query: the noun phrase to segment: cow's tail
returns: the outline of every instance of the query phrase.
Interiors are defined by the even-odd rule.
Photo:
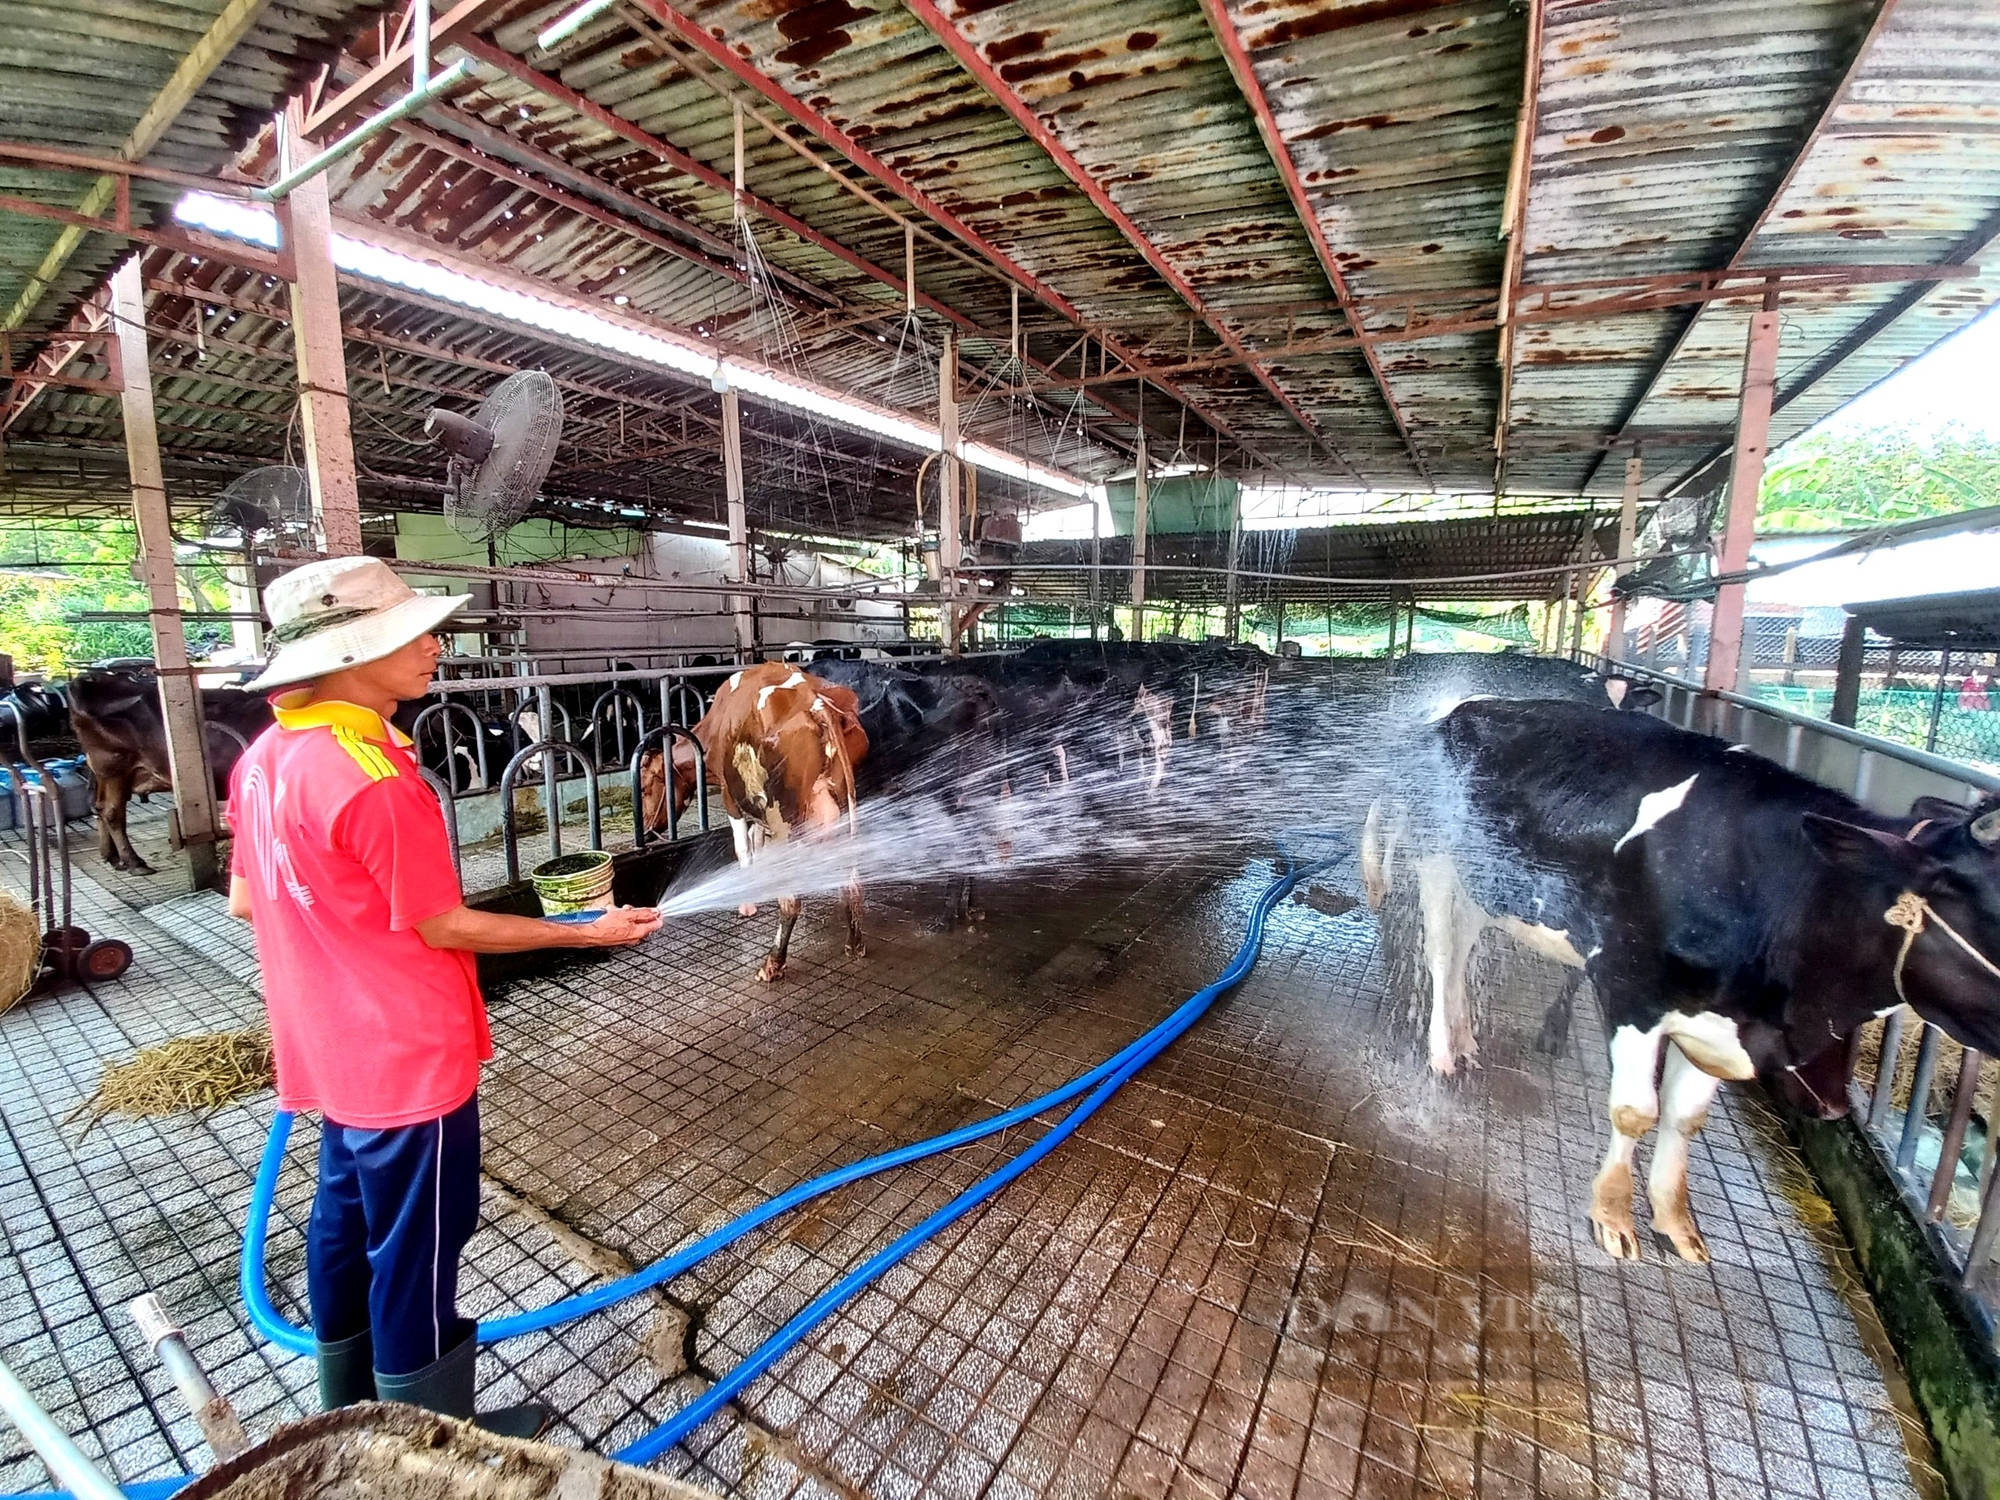
[[[821,723],[826,745],[839,770],[851,837],[858,838],[858,803],[854,765],[846,745],[841,722],[845,715],[836,711],[822,716]]]

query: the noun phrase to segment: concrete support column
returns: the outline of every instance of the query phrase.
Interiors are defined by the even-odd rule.
[[[730,581],[740,585],[750,582],[749,548],[742,459],[739,394],[725,384],[721,390],[722,410],[721,432],[727,509]],[[730,605],[737,647],[744,662],[757,660],[757,632],[751,596],[746,592],[730,594]]]
[[[1626,462],[1624,488],[1621,503],[1618,549],[1619,559],[1631,558],[1636,548],[1636,515],[1643,472],[1643,460],[1636,449]],[[1606,649],[1608,654],[1619,660],[1627,660],[1626,620],[1627,602],[1623,597],[1614,596],[1610,609]],[[1621,579],[1630,571],[1630,564],[1621,560],[1616,567],[1616,576]]]
[[[331,250],[332,228],[326,176],[322,173],[303,183],[277,205],[280,234],[295,263],[295,281],[289,287],[305,456],[316,532],[324,553],[356,556],[363,551],[336,273]],[[302,138],[304,111],[302,100],[294,99],[288,107],[284,137],[287,147],[280,175],[313,154],[313,146]]]
[[[1773,402],[1780,318],[1768,295],[1766,308],[1752,316],[1747,344],[1735,450],[1730,471],[1727,510],[1719,568],[1724,575],[1742,571],[1749,563]],[[1708,689],[1734,691],[1738,688],[1745,603],[1745,585],[1737,583],[1723,585],[1715,599],[1704,684]]]
[[[939,366],[940,483],[939,560],[941,575],[941,631],[947,653],[959,653],[963,614],[958,601],[960,582],[958,573],[962,560],[959,440],[959,424],[956,334],[946,331]]]
[[[177,833],[188,854],[196,885],[214,884],[222,871],[216,841],[220,825],[205,745],[205,733],[198,688],[189,666],[178,592],[173,543],[156,428],[139,257],[134,253],[113,273],[112,301],[122,412],[138,538],[140,570],[149,596],[149,613],[174,796]]]
[[[1139,434],[1136,454],[1131,592],[1131,640],[1142,640],[1146,582],[1147,535],[1149,527],[1149,480],[1146,438],[1143,428]]]

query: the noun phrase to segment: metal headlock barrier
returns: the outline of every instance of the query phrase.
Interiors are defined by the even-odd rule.
[[[1990,1339],[2000,1333],[2000,1275],[1993,1258],[2000,1231],[2000,1174],[1996,1174],[1998,1119],[1974,1120],[1986,1057],[1953,1041],[1939,1028],[1903,1006],[1858,1029],[1849,1041],[1844,1080],[1852,1118],[1916,1219],[1940,1271],[1963,1293],[1963,1300]],[[1650,711],[1673,724],[1736,742],[1883,814],[1906,815],[1916,797],[1930,795],[1970,806],[1983,794],[2000,793],[2000,775],[1728,691],[1710,690],[1656,669],[1584,652],[1581,663],[1658,686],[1664,699]],[[1949,1052],[1957,1053],[1948,1097],[1932,1115],[1939,1069]],[[1866,1085],[1857,1076],[1871,1033],[1877,1041],[1877,1066]],[[1976,1165],[1966,1160],[1975,1125],[1984,1141]],[[1920,1030],[1912,1054],[1907,1029],[1913,1022]]]
[[[740,666],[738,662],[551,672],[535,671],[533,658],[449,658],[409,729],[420,763],[440,751],[444,771],[426,764],[424,775],[444,806],[454,859],[463,877],[461,845],[498,835],[510,884],[520,879],[520,816],[514,794],[532,778],[538,778],[551,858],[562,853],[562,815],[574,805],[576,779],[583,781],[584,837],[592,851],[604,848],[601,776],[620,773],[630,781],[634,847],[683,838],[683,819],[673,804],[670,741],[685,740],[693,749],[696,770],[695,835],[710,831],[705,753],[691,731],[711,702],[714,687]],[[642,769],[647,756],[661,752],[665,801],[661,827],[646,824]],[[480,833],[469,837],[465,824],[469,808],[498,800]],[[887,666],[913,658],[886,657]]]

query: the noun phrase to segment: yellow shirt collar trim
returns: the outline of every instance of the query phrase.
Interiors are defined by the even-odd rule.
[[[300,689],[272,698],[276,723],[285,730],[301,730],[320,727],[345,729],[374,741],[405,747],[412,745],[412,740],[370,708],[339,700],[307,701],[310,689]]]

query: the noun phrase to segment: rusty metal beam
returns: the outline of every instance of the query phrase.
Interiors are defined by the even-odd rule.
[[[6,404],[0,411],[0,434],[21,418],[45,389],[54,386],[84,389],[107,395],[120,393],[117,382],[84,381],[65,376],[63,371],[89,343],[115,337],[107,332],[110,322],[108,290],[102,288],[78,307],[64,330],[49,340],[29,371],[13,371],[13,344],[19,336],[0,330],[0,380],[10,380]]]
[[[117,176],[162,183],[221,196],[249,199],[251,190],[247,185],[226,180],[148,166],[116,158],[108,158],[31,143],[0,141],[0,161],[24,162],[82,173]]]
[[[268,0],[229,0],[150,102],[116,153],[120,160],[137,161],[152,151],[186,106],[260,16]],[[0,323],[0,328],[13,329],[20,326],[81,244],[84,233],[116,198],[120,218],[129,221],[129,177],[102,173],[77,203],[78,217],[68,220]]]
[[[1857,285],[1970,279],[1979,273],[1978,265],[1954,263],[1937,266],[1881,265],[1843,267],[1781,267],[1638,277],[1625,281],[1599,279],[1572,283],[1530,283],[1518,287],[1510,322],[1534,324],[1592,320],[1716,300],[1761,298],[1774,287],[1782,293],[1808,293]],[[1400,326],[1372,331],[1367,340],[1375,344],[1403,343],[1489,331],[1501,326],[1497,307],[1442,317],[1427,316],[1421,311],[1425,300],[1463,303],[1468,293],[1445,292],[1412,299],[1386,299],[1368,304],[1379,315],[1393,310],[1406,314]],[[1356,346],[1357,335],[1345,332],[1257,350],[1258,357],[1272,363]],[[1234,353],[1199,356],[1154,369],[1149,376],[1183,374],[1235,364]],[[1136,379],[1131,371],[1113,370],[1094,376],[1058,378],[1059,385],[1087,387]],[[1606,450],[1632,442],[1630,426],[1603,439]],[[1629,289],[1593,299],[1588,293],[1621,285]],[[1557,298],[1581,296],[1586,300],[1560,303]]]
[[[1080,328],[1088,327],[1088,319],[1071,303],[840,129],[763,73],[757,67],[666,0],[630,0],[638,8],[675,39],[780,108],[793,121],[926,218],[970,248],[1006,278]],[[1218,414],[1169,381],[1153,382],[1261,465],[1281,473],[1281,469]],[[1120,358],[1136,363],[1124,346],[1106,338],[1107,347]]]
[[[715,238],[630,194],[601,183],[591,183],[590,190],[604,193],[629,215],[665,221],[698,241],[695,245],[648,228],[643,222],[577,196],[563,187],[544,182],[485,151],[409,122],[394,127],[400,136],[428,150],[457,160],[488,176],[662,252],[743,285],[749,282],[748,274],[731,258],[718,258],[718,247],[707,242]],[[531,147],[522,147],[522,153],[536,159],[541,170],[571,182],[589,176]],[[485,135],[491,129],[446,110],[432,111],[452,128]],[[732,253],[734,248],[721,241],[720,251]]]
[[[1361,481],[1359,471],[1323,436],[1315,420],[1286,392],[1232,328],[1208,306],[1199,292],[971,42],[932,0],[903,0],[905,4],[962,67],[1013,120],[1222,343],[1238,355],[1256,380],[1334,460]]]
[[[1801,397],[1913,309],[1931,292],[1930,284],[1918,284],[1899,295],[1832,346],[1773,398],[1774,414]],[[1991,253],[2000,239],[2000,212],[1994,213],[1952,247],[1948,257],[1957,262]],[[1730,450],[1725,444],[1699,462],[1671,486],[1670,493],[1679,493],[1698,487]],[[1896,372],[1892,370],[1849,399],[1857,399]]]
[[[402,89],[411,66],[412,48],[407,40],[393,47],[354,83],[309,112],[303,123],[303,134],[309,138],[337,135],[362,118],[386,89]],[[450,44],[460,44],[499,16],[511,0],[462,0],[431,23],[432,60]]]
[[[292,272],[289,256],[198,231],[164,228],[148,228],[134,223],[127,212],[107,219],[58,206],[0,195],[0,213],[45,219],[74,227],[83,232],[101,233],[191,256],[210,258],[236,264],[260,273],[290,280]]]
[[[1898,0],[1878,0],[1876,12],[1837,84],[1794,154],[1779,182],[1764,201],[1750,227],[1742,234],[1724,269],[1739,270],[1746,255],[1822,137],[1827,133],[1840,106],[1845,103],[1895,10]],[[1681,354],[1701,315],[1699,308],[1684,321],[1667,353],[1652,370],[1636,399],[1627,408],[1619,424],[1620,436],[1636,419],[1675,360]],[[1604,460],[1600,459],[1585,477],[1582,489],[1587,490],[1595,480]]]
[[[1431,477],[1400,405],[1396,400],[1350,288],[1281,133],[1247,47],[1227,10],[1226,0],[1201,0],[1202,8],[1240,92],[1256,120],[1259,133],[1280,176],[1301,225],[1309,239],[1340,308],[1357,337],[1357,345],[1418,473],[1429,483]]]
[[[741,191],[727,178],[685,152],[489,42],[470,35],[459,42],[460,48],[487,66],[505,74],[714,191],[882,285],[904,294],[905,277],[874,263],[753,192]],[[920,305],[969,334],[997,344],[1005,342],[1004,337],[980,326],[975,320],[920,290],[916,296]],[[1102,400],[1093,403],[1116,420],[1137,426],[1135,415]],[[1129,453],[1131,444],[1097,433],[1093,439]],[[1024,362],[1043,375],[1053,375],[1052,367],[1024,356]],[[900,306],[884,307],[883,318],[900,317]],[[798,277],[800,286],[814,285]],[[819,294],[838,301],[821,288]]]

